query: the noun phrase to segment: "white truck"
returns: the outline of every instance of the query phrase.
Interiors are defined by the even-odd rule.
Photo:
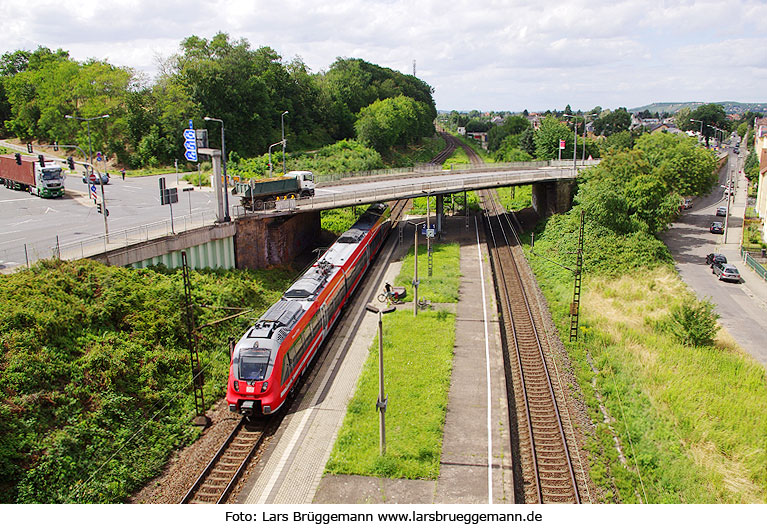
[[[25,156],[18,154],[12,155],[0,155],[0,182],[8,188],[28,191],[32,194],[47,198],[61,197],[64,193],[64,180],[65,176],[61,166],[54,162],[41,160],[42,156],[37,158]]]

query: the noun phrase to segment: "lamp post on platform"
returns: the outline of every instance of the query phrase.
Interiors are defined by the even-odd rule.
[[[392,312],[397,309],[393,306],[380,309],[369,303],[366,307],[367,311],[378,314],[378,333],[379,355],[379,392],[376,407],[379,412],[379,449],[381,457],[385,454],[386,446],[385,414],[387,406],[388,398],[385,397],[384,386],[383,346],[383,341],[382,334],[383,330],[382,323],[382,314]]]

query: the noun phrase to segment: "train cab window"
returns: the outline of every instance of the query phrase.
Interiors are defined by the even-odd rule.
[[[270,363],[271,351],[267,349],[261,349],[249,348],[240,350],[237,360],[237,375],[239,380],[254,381],[260,381],[266,379]]]

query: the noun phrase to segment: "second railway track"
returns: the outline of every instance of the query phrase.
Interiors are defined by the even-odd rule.
[[[559,408],[548,368],[544,349],[515,255],[521,252],[518,238],[511,221],[495,199],[493,192],[481,192],[483,201],[493,265],[503,317],[505,346],[504,361],[511,388],[509,394],[510,409],[517,412],[511,424],[517,426],[518,439],[512,452],[516,456],[515,469],[517,476],[515,490],[518,502],[535,503],[580,503],[578,486]]]

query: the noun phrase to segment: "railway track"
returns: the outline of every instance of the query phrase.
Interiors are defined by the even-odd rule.
[[[229,496],[236,488],[240,479],[263,441],[267,427],[270,421],[280,421],[276,418],[262,418],[249,421],[243,416],[227,438],[180,502],[182,504],[220,504],[226,502]],[[393,224],[402,217],[407,201],[401,200],[393,204],[391,217]],[[325,353],[335,342],[332,336],[330,342],[325,345],[318,361],[325,357]],[[309,379],[313,379],[316,375],[316,370],[311,370]]]
[[[446,147],[435,157],[428,164],[443,164],[460,145],[457,139],[453,135],[443,132],[438,133],[445,139],[446,143]]]
[[[180,502],[182,504],[220,504],[225,502],[239,480],[243,472],[263,440],[267,420],[247,421],[244,416],[235,426],[229,436]]]
[[[521,252],[520,244],[515,230],[507,214],[494,198],[494,192],[485,191],[480,194],[483,203],[499,300],[502,308],[505,347],[504,356],[509,392],[510,411],[516,411],[511,425],[516,424],[518,436],[511,453],[516,455],[515,470],[515,497],[527,503],[581,503],[578,486],[558,404],[547,365],[545,349],[537,330],[534,316],[514,254]]]

